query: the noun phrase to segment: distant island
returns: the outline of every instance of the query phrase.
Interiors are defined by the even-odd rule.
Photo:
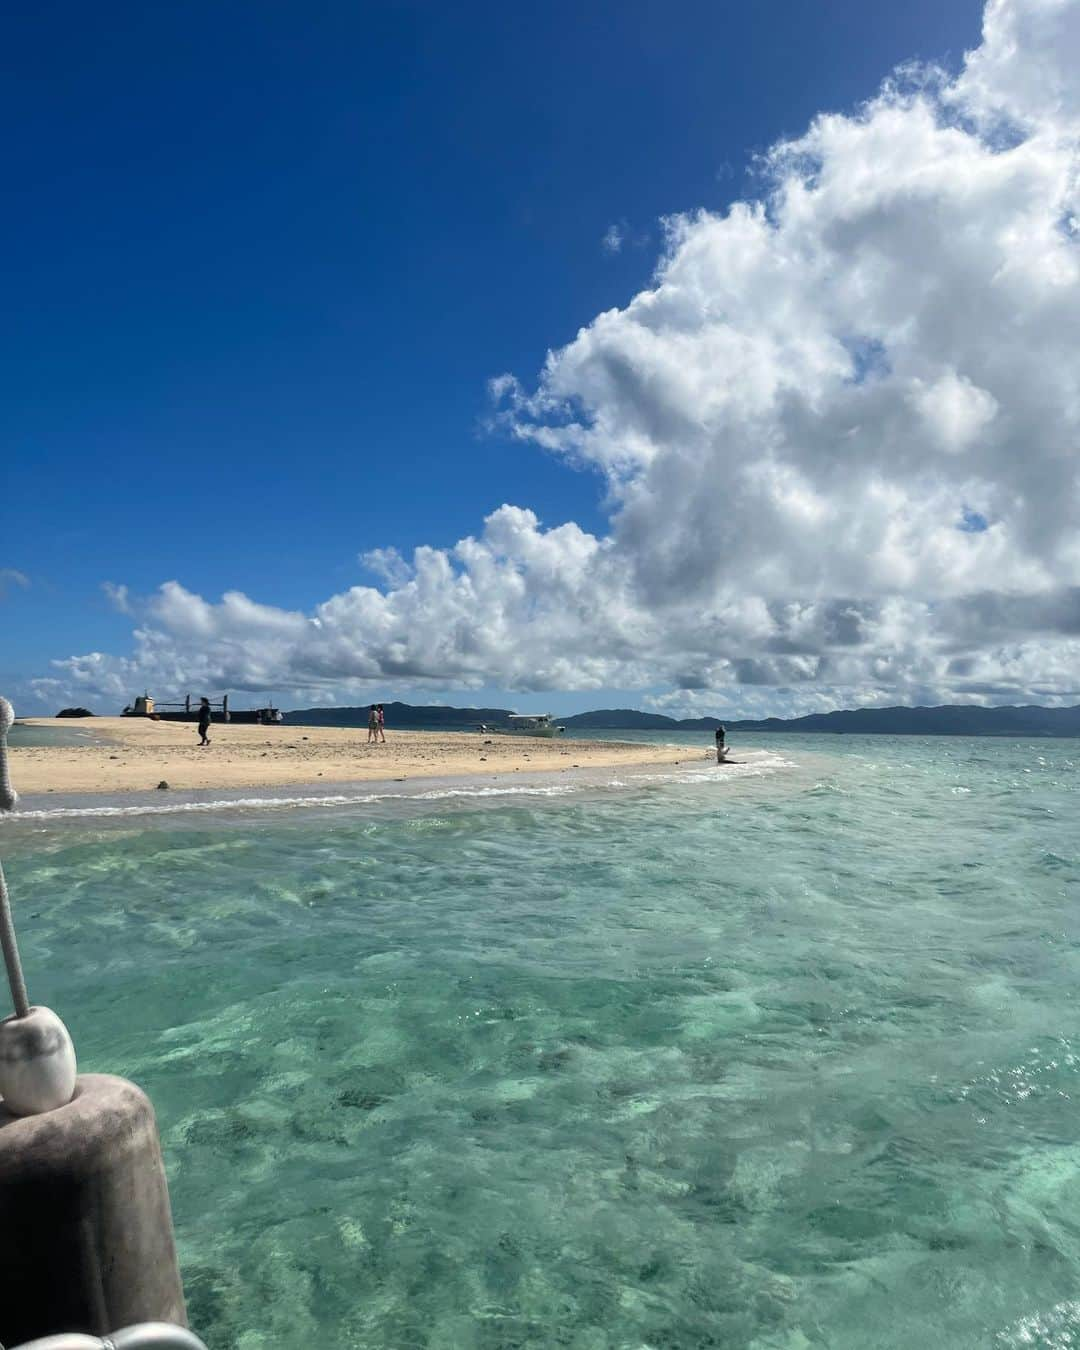
[[[913,735],[1015,736],[1046,736],[1067,737],[1080,736],[1080,707],[1051,708],[1034,705],[987,707],[967,705],[946,705],[934,707],[896,707],[839,711],[796,718],[735,722],[726,725],[740,730],[790,732]]]
[[[1080,707],[1052,708],[1033,705],[992,707],[947,705],[935,707],[894,707],[838,711],[789,719],[731,720],[708,717],[681,719],[630,709],[604,709],[563,717],[559,723],[570,730],[608,730],[713,731],[722,723],[729,731],[855,734],[1080,737]],[[470,730],[482,725],[494,728],[507,726],[511,708],[463,708],[395,702],[384,705],[387,726],[418,730],[439,729]],[[287,721],[295,725],[367,726],[368,705],[355,707],[297,709],[286,714]]]
[[[383,704],[387,725],[412,730],[443,729],[474,730],[481,724],[495,726],[508,724],[508,719],[513,710],[492,708],[458,708],[440,705],[411,705],[400,702]],[[289,723],[302,725],[346,727],[358,726],[367,728],[369,705],[339,707],[311,708],[286,712],[285,717]]]

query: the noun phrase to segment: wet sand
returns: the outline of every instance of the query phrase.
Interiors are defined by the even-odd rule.
[[[693,762],[713,756],[704,736],[702,748],[623,742],[550,739],[480,733],[387,731],[386,744],[367,744],[367,728],[347,728],[213,724],[208,747],[200,747],[195,723],[100,717],[74,723],[67,719],[23,719],[27,726],[80,728],[93,733],[87,743],[76,746],[11,747],[10,753],[12,782],[20,794],[129,792],[155,789],[162,780],[172,789],[275,787],[323,782],[348,783],[539,772]]]

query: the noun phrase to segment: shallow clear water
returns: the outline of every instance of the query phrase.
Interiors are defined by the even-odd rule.
[[[32,726],[16,722],[8,731],[9,744],[15,747],[51,747],[81,745],[93,740],[101,734],[93,729],[92,719],[79,720],[66,727],[44,727]]]
[[[701,1348],[1080,1346],[1080,917],[1079,742],[771,736],[736,772],[700,766],[562,794],[373,800],[128,817],[28,818],[0,828],[32,994],[65,1015],[85,1069],[125,1073],[150,1091],[161,1123],[192,1324],[213,1347],[460,1347]]]

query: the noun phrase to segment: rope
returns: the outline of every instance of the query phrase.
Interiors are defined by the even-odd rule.
[[[28,1016],[30,1006],[19,954],[7,887],[2,867],[0,863],[0,942],[14,1009],[18,1017]],[[7,733],[14,720],[14,712],[10,703],[0,695],[0,811],[8,812],[14,809],[18,797],[10,782],[7,751]]]

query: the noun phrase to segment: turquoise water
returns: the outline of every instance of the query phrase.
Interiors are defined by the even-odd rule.
[[[86,1069],[126,1073],[149,1090],[159,1113],[192,1323],[214,1350],[230,1347],[574,1347],[583,1350],[1080,1346],[1080,829],[1080,741],[771,737],[732,771],[697,765],[654,777],[623,771],[620,785],[556,791],[99,818],[29,816],[0,831],[33,996],[65,1015]]]
[[[39,727],[16,723],[10,727],[8,734],[9,743],[14,747],[47,747],[84,745],[100,736],[101,732],[95,732],[92,725],[92,719],[74,721],[69,727]]]

